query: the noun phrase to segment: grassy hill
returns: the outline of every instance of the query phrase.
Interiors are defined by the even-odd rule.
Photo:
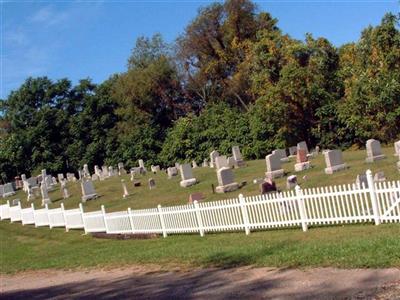
[[[100,197],[84,204],[85,212],[99,209],[101,205],[105,205],[107,211],[126,210],[129,206],[133,209],[149,208],[156,207],[159,203],[163,206],[184,204],[188,202],[189,195],[194,192],[203,192],[206,201],[210,201],[235,197],[242,192],[245,196],[259,194],[259,184],[253,184],[253,179],[263,177],[266,170],[265,160],[247,161],[247,167],[234,170],[235,179],[238,183],[246,180],[247,184],[243,188],[234,192],[223,194],[212,194],[211,184],[218,185],[215,169],[201,167],[192,170],[199,182],[196,186],[185,188],[180,187],[179,183],[181,179],[179,175],[169,179],[164,171],[154,174],[150,172],[143,176],[137,176],[137,180],[141,181],[141,187],[134,187],[130,180],[130,175],[112,177],[103,181],[94,181],[96,191]],[[348,151],[343,152],[344,160],[350,168],[346,170],[330,175],[324,174],[325,162],[322,154],[310,160],[314,168],[296,173],[294,171],[295,157],[283,165],[284,170],[289,174],[297,174],[299,184],[304,188],[330,185],[354,183],[357,175],[365,172],[368,168],[375,172],[384,171],[387,180],[395,180],[400,178],[400,174],[397,170],[396,163],[398,159],[393,155],[394,151],[393,147],[383,148],[383,152],[387,155],[386,159],[370,164],[365,163],[366,150]],[[59,207],[62,201],[66,208],[77,208],[81,200],[81,188],[79,182],[74,183],[70,182],[67,187],[71,196],[68,200],[62,200],[62,194],[59,187],[48,194],[53,202],[49,207]],[[130,196],[126,200],[122,198],[123,192],[121,182],[121,178],[125,179]],[[28,206],[25,193],[20,191],[16,195],[8,199],[20,198],[24,207]],[[286,178],[276,179],[277,187],[282,190],[286,190]],[[149,178],[154,178],[156,182],[156,189],[150,191],[147,183]],[[34,201],[35,207],[41,207],[41,196]],[[303,179],[304,175],[308,179]]]
[[[82,231],[71,231],[66,234],[64,229],[35,228],[31,226],[23,226],[19,223],[11,224],[7,221],[0,221],[0,273],[12,273],[21,271],[52,268],[65,269],[88,267],[122,266],[128,264],[157,264],[168,268],[172,266],[183,268],[202,266],[212,266],[227,267],[243,265],[286,267],[329,266],[345,268],[400,267],[400,224],[383,224],[379,226],[365,224],[323,227],[312,227],[305,233],[299,228],[253,232],[247,237],[244,232],[232,233],[206,234],[204,238],[197,235],[172,235],[165,239],[159,238],[144,240],[105,240],[82,235]],[[85,204],[85,210],[97,210],[103,203],[108,211],[124,210],[128,207],[134,209],[154,207],[159,204],[163,206],[186,203],[190,193],[201,191],[205,196],[207,201],[236,197],[240,192],[246,195],[258,194],[258,185],[251,183],[254,178],[263,177],[265,170],[265,160],[248,161],[248,167],[234,170],[236,181],[248,181],[241,190],[226,194],[212,194],[211,184],[217,185],[215,170],[208,168],[194,168],[194,175],[201,183],[189,188],[179,187],[180,176],[169,180],[165,173],[149,174],[138,178],[142,183],[142,187],[133,187],[128,176],[124,176],[131,196],[126,199],[122,199],[122,186],[119,177],[95,182],[95,187],[100,197]],[[371,164],[364,163],[365,151],[344,151],[344,159],[350,169],[331,175],[325,175],[323,170],[325,166],[323,154],[312,160],[313,169],[297,173],[301,187],[311,187],[354,182],[356,175],[370,168],[373,172],[384,171],[388,180],[400,179],[400,175],[396,168],[397,157],[393,156],[393,147],[383,149],[387,159]],[[66,208],[77,208],[81,195],[79,183],[69,183],[68,187],[72,197],[64,202]],[[53,203],[50,207],[58,207],[62,201],[60,189],[49,193]],[[147,181],[151,176],[156,180],[157,186],[155,190],[148,190]],[[20,198],[24,206],[28,206],[25,195],[20,190],[16,196],[8,199]],[[286,172],[293,173],[294,160],[283,165]],[[278,188],[285,190],[285,178],[277,180]],[[41,199],[35,199],[35,206],[40,207]],[[301,179],[307,174],[307,180]]]

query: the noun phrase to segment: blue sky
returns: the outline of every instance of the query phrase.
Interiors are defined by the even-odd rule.
[[[169,43],[183,32],[184,28],[196,15],[198,8],[212,1],[91,1],[1,1],[1,89],[0,98],[6,98],[12,89],[17,89],[28,76],[47,76],[52,79],[69,78],[75,83],[80,79],[90,77],[95,83],[100,83],[112,74],[126,70],[126,62],[137,37],[148,36],[160,32]],[[386,12],[399,12],[399,1],[340,1],[280,1],[279,0],[257,2],[260,10],[269,12],[279,20],[278,27],[295,38],[304,39],[305,33],[312,33],[314,37],[324,36],[337,46],[358,39],[362,29],[369,25],[377,25]]]

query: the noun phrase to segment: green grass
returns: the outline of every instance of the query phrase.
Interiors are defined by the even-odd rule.
[[[231,233],[209,234],[202,238],[197,235],[178,235],[150,240],[104,240],[82,235],[82,231],[72,231],[67,233],[62,229],[37,228],[0,221],[1,273],[12,273],[21,271],[52,268],[63,269],[112,266],[118,266],[130,264],[156,264],[168,267],[172,265],[182,267],[205,266],[229,267],[243,265],[286,267],[316,267],[329,266],[345,268],[355,268],[400,267],[400,224],[366,225],[350,225],[312,228],[304,234],[300,228],[254,232],[247,236],[243,233]],[[248,181],[241,190],[226,194],[212,194],[211,184],[217,185],[215,170],[207,168],[194,169],[194,175],[201,183],[189,188],[181,188],[179,184],[180,178],[167,179],[166,173],[150,174],[139,178],[142,183],[142,187],[133,187],[128,175],[125,177],[131,197],[122,200],[122,186],[118,177],[94,183],[100,198],[87,202],[84,206],[86,211],[98,210],[103,203],[108,211],[124,210],[129,207],[133,209],[182,204],[186,203],[190,193],[201,192],[205,195],[207,201],[236,197],[239,193],[250,195],[258,194],[258,186],[251,183],[254,178],[263,177],[265,170],[265,160],[249,161],[246,168],[234,170],[237,182]],[[364,163],[365,151],[344,151],[344,159],[350,168],[332,175],[325,175],[323,170],[325,166],[322,154],[311,161],[314,168],[297,174],[301,187],[311,187],[354,182],[356,175],[369,168],[374,172],[384,170],[387,180],[398,180],[400,177],[396,167],[397,158],[393,156],[393,147],[383,149],[387,159],[371,164]],[[66,208],[76,208],[81,200],[80,184],[70,182],[68,186],[72,197],[64,202]],[[53,203],[50,207],[58,207],[62,201],[60,190],[49,193]],[[156,180],[157,188],[150,191],[147,186],[147,181],[151,176]],[[25,195],[21,191],[9,199],[19,198],[23,200],[23,207],[28,206]],[[294,161],[284,164],[285,171],[293,174]],[[280,190],[285,190],[285,177],[276,181]],[[40,207],[41,199],[35,199],[35,206]],[[307,174],[307,181],[301,178]]]
[[[218,185],[215,169],[205,168],[193,169],[194,176],[199,180],[198,184],[188,188],[179,187],[180,175],[169,180],[164,172],[156,174],[149,173],[144,176],[137,176],[143,185],[139,187],[133,187],[129,175],[124,176],[130,195],[126,200],[121,197],[123,193],[120,176],[101,181],[94,181],[96,191],[100,197],[84,204],[85,211],[97,210],[104,204],[107,211],[113,211],[126,210],[129,206],[133,209],[149,208],[156,207],[159,203],[163,206],[187,204],[190,193],[197,192],[203,192],[206,201],[210,201],[237,197],[241,193],[246,196],[259,194],[259,187],[251,182],[256,178],[263,178],[266,170],[265,160],[248,161],[248,167],[234,170],[235,178],[237,182],[247,181],[247,185],[241,189],[234,192],[223,194],[213,194],[211,184]],[[288,174],[297,174],[299,183],[303,188],[341,184],[354,183],[357,175],[363,173],[369,168],[374,172],[384,171],[387,180],[400,180],[400,174],[396,168],[397,157],[393,155],[394,151],[393,147],[382,148],[387,157],[386,159],[370,164],[364,162],[366,154],[365,150],[349,151],[344,151],[344,159],[350,169],[330,175],[324,174],[325,162],[322,154],[311,160],[313,168],[299,173],[294,172],[295,157],[289,163],[284,163],[283,167]],[[68,189],[71,197],[64,202],[60,189],[48,193],[53,202],[49,207],[59,207],[62,201],[66,208],[77,208],[80,202],[81,192],[80,183],[68,183]],[[16,195],[8,199],[21,198],[23,208],[31,204],[26,202],[26,195],[20,190]],[[276,180],[277,185],[280,190],[286,190],[286,178],[281,178]],[[154,178],[156,182],[156,189],[149,191],[147,182],[150,177]],[[41,196],[34,201],[35,207],[41,207]],[[307,174],[307,180],[302,179]],[[2,199],[0,203],[7,201]]]
[[[400,267],[400,224],[368,225],[351,225],[331,227],[313,228],[305,233],[298,229],[291,229],[257,232],[253,232],[248,236],[242,233],[207,234],[204,238],[197,235],[178,235],[148,240],[107,240],[84,236],[78,230],[66,233],[61,229],[35,228],[1,221],[0,225],[1,247],[1,273],[13,273],[21,271],[53,268],[62,269],[69,269],[93,267],[112,267],[133,264],[156,264],[166,267],[176,266],[186,268],[201,266],[231,267],[245,265],[284,267],[321,267],[328,266],[344,268],[361,268]]]

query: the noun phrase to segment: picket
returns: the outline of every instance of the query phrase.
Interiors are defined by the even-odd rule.
[[[237,198],[218,201],[197,203],[176,206],[137,210],[131,210],[107,213],[103,205],[100,211],[84,212],[82,204],[76,209],[65,210],[63,204],[58,208],[51,209],[45,208],[35,210],[33,204],[27,208],[21,208],[21,204],[11,207],[8,202],[0,206],[0,216],[2,220],[9,219],[13,222],[22,221],[22,224],[36,224],[34,226],[65,227],[67,231],[71,229],[84,229],[85,233],[104,232],[111,234],[148,233],[161,234],[165,237],[169,234],[192,233],[199,233],[202,237],[206,232],[229,231],[245,231],[247,235],[252,230],[258,230],[282,227],[301,227],[305,231],[311,226],[372,222],[378,225],[381,222],[400,222],[400,181],[372,183],[372,172],[367,172],[368,187],[348,184],[304,189],[296,187],[295,191],[290,191],[245,197],[241,195]]]

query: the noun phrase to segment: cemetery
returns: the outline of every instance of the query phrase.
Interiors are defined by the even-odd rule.
[[[295,172],[293,166],[296,162],[292,160],[282,163],[284,177],[274,178],[274,184],[280,193],[269,193],[260,197],[260,181],[255,179],[263,176],[267,168],[263,160],[245,161],[247,167],[233,168],[219,165],[218,155],[215,157],[214,168],[206,167],[191,168],[190,164],[179,164],[181,176],[171,176],[165,172],[134,174],[135,181],[143,182],[138,186],[134,186],[129,173],[112,176],[101,181],[76,180],[62,181],[62,185],[44,195],[46,202],[42,207],[43,195],[38,195],[28,202],[23,190],[16,191],[15,195],[1,199],[0,214],[0,227],[21,227],[17,224],[21,222],[24,226],[17,230],[30,231],[54,229],[45,234],[58,235],[59,230],[66,230],[76,238],[79,231],[83,230],[87,233],[106,232],[111,234],[132,233],[140,234],[149,232],[149,225],[156,234],[173,239],[174,234],[190,233],[184,238],[189,241],[193,240],[192,234],[203,236],[205,247],[208,243],[207,236],[214,239],[211,233],[226,230],[260,237],[260,230],[269,229],[267,236],[275,236],[273,228],[292,227],[296,232],[308,231],[302,234],[314,236],[319,229],[313,227],[332,225],[323,230],[333,231],[343,237],[347,231],[351,231],[354,226],[340,227],[334,225],[351,223],[368,224],[356,229],[372,233],[379,228],[383,234],[387,231],[398,231],[398,225],[392,224],[400,221],[400,209],[398,200],[400,195],[399,173],[397,166],[398,157],[393,155],[393,147],[383,147],[382,151],[388,158],[372,163],[365,163],[365,150],[348,151],[342,152],[342,158],[347,167],[334,173],[326,172],[326,154],[333,151],[327,151],[310,158],[314,167],[300,172]],[[368,196],[363,191],[355,198],[345,192],[367,187],[371,182],[384,193],[378,192],[377,203],[381,210],[378,220]],[[219,213],[231,219],[226,228],[215,227],[220,221],[214,220],[211,224],[206,212],[211,209],[220,209]],[[178,213],[188,221],[188,225],[174,221],[173,213]],[[386,182],[374,182],[373,176],[383,172]],[[279,214],[274,216],[264,216],[260,210],[262,202],[267,208],[266,212]],[[186,187],[181,185],[182,180],[196,179],[196,184]],[[323,206],[326,199],[337,199],[338,204],[330,203],[334,206]],[[309,193],[311,198],[304,201],[304,207],[296,205],[299,196],[306,200]],[[83,189],[86,195],[97,195],[92,200],[83,201]],[[269,219],[277,221],[263,225],[260,221]],[[90,245],[92,238],[78,237]],[[251,204],[243,215],[243,203]],[[331,219],[323,220],[321,215],[332,215]],[[92,187],[84,188],[86,182],[91,182]],[[20,202],[10,203],[13,198],[19,198]],[[303,223],[305,211],[309,221]],[[334,194],[342,192],[342,196],[335,198]],[[392,210],[385,216],[383,209]],[[365,173],[366,168],[371,169],[370,175]],[[146,181],[152,181],[154,186],[149,186]],[[164,215],[160,224],[160,211]],[[317,201],[318,193],[324,196]],[[8,200],[11,207],[5,209]],[[219,239],[227,239],[221,233]],[[374,228],[373,224],[384,224]],[[349,260],[345,265],[353,265]],[[281,207],[278,203],[284,198]],[[224,206],[231,207],[225,211]]]
[[[166,3],[155,3],[153,8],[144,3],[121,3],[112,7],[106,0],[85,11],[85,24],[70,22],[75,26],[90,25],[75,35],[81,57],[71,57],[67,52],[63,63],[55,56],[64,46],[57,40],[71,29],[61,23],[73,20],[87,3],[80,2],[72,10],[70,2],[33,5],[22,14],[17,8],[10,14],[23,23],[20,36],[6,32],[7,43],[13,43],[16,50],[36,44],[44,27],[54,39],[54,49],[45,44],[34,46],[43,49],[43,57],[35,57],[37,68],[15,64],[14,73],[22,74],[5,80],[6,94],[0,101],[0,281],[8,280],[0,289],[10,291],[9,282],[19,282],[23,276],[30,276],[14,295],[26,294],[23,298],[52,298],[59,294],[72,298],[124,298],[128,285],[138,291],[126,293],[133,299],[152,298],[202,299],[225,288],[222,298],[282,298],[267,293],[278,287],[283,299],[325,299],[325,295],[345,295],[338,282],[348,285],[356,276],[363,286],[383,287],[400,272],[400,113],[399,108],[400,52],[400,16],[387,9],[379,24],[356,24],[366,29],[345,38],[339,30],[327,38],[312,30],[302,36],[287,28],[305,29],[281,6],[276,17],[263,9],[272,3],[246,0],[228,0],[212,3],[189,3],[186,27],[161,17],[167,12],[175,13],[176,6]],[[135,8],[128,21],[116,35],[112,17],[107,21],[99,14],[130,11],[120,8],[127,4]],[[135,23],[143,8],[159,15],[161,20],[148,19],[152,26]],[[309,9],[301,2],[281,4],[292,8],[302,5],[299,15],[305,21]],[[98,279],[84,281],[68,272],[90,273],[91,268]],[[280,275],[299,272],[296,289]],[[68,273],[76,284],[55,286]],[[162,31],[146,37],[146,32],[161,25],[169,24]],[[28,23],[34,29],[25,43],[23,32]],[[182,279],[169,284],[165,278],[178,275]],[[81,79],[76,77],[78,72],[96,72]],[[310,18],[311,28],[325,28]],[[130,280],[114,279],[126,271]],[[71,72],[60,79],[50,77],[63,72]],[[87,28],[92,28],[95,35],[84,37]],[[329,21],[329,31],[341,24]],[[124,67],[114,68],[120,62],[125,52]],[[106,274],[109,286],[100,287]],[[84,47],[91,40],[90,56]],[[98,20],[110,22],[96,28]],[[89,70],[96,59],[97,71]],[[14,57],[7,54],[7,64],[13,61]],[[152,279],[152,284],[145,283],[144,276]],[[14,19],[7,19],[7,24],[16,25]],[[112,37],[109,44],[99,40]],[[32,75],[23,77],[30,67]],[[167,10],[153,10],[164,5]],[[111,68],[99,64],[100,59]]]

